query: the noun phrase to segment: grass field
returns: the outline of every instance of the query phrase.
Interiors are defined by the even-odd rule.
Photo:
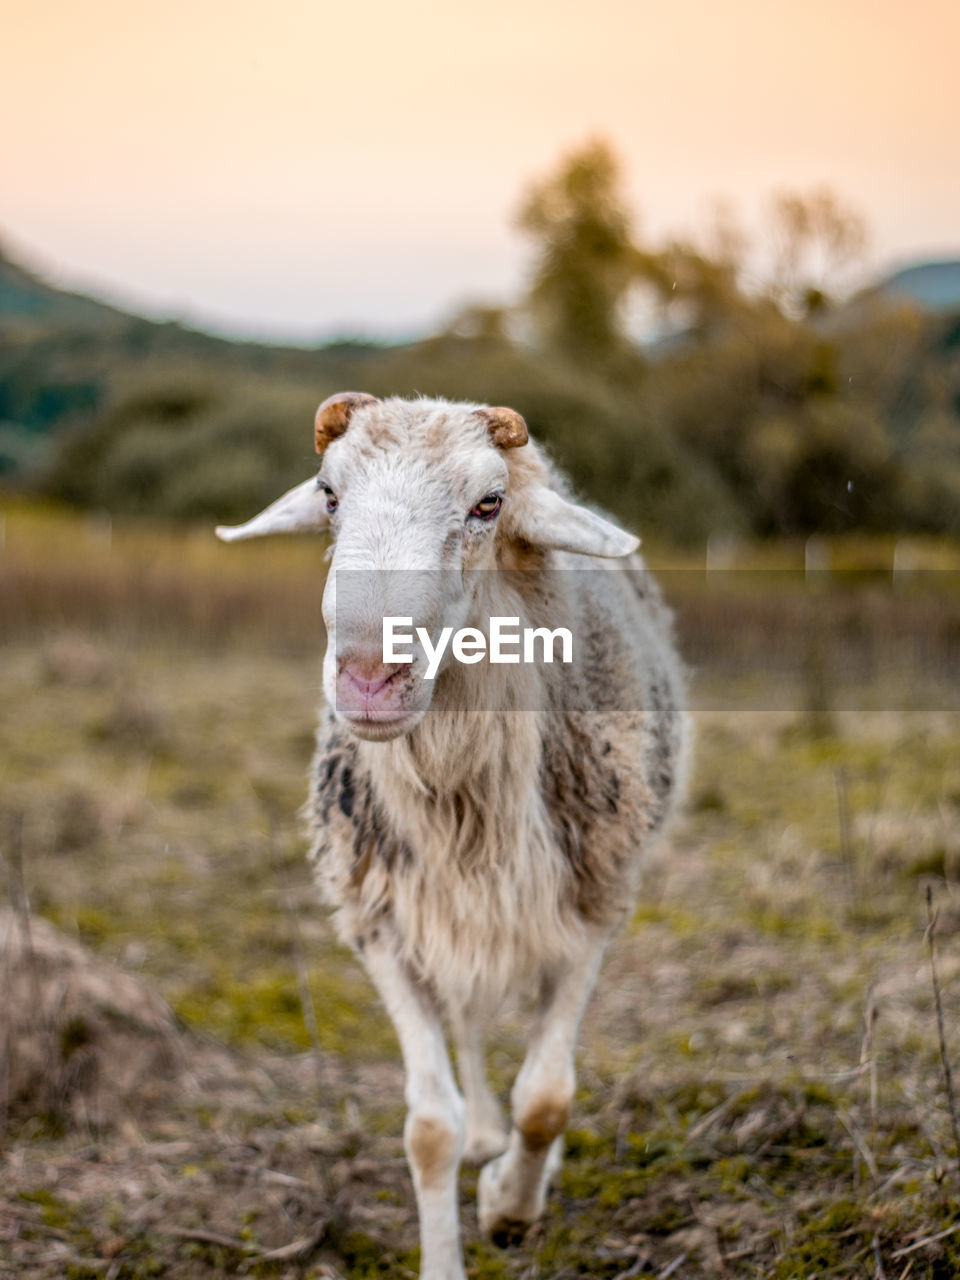
[[[163,997],[178,1016],[184,1070],[79,1114],[65,1094],[40,1110],[6,1097],[0,1201],[0,1277],[415,1276],[415,1211],[402,1155],[402,1081],[394,1035],[357,963],[336,944],[308,883],[296,813],[303,799],[319,685],[321,560],[311,542],[224,549],[196,534],[107,527],[24,510],[10,513],[0,571],[0,840],[6,893]],[[954,593],[824,592],[812,611],[795,577],[773,610],[764,578],[742,583],[736,600],[710,582],[682,589],[680,629],[699,666],[698,746],[688,811],[651,866],[634,920],[612,949],[583,1030],[578,1101],[563,1175],[546,1217],[521,1248],[504,1253],[481,1240],[475,1226],[473,1170],[462,1175],[469,1274],[479,1280],[576,1277],[953,1277],[960,1274],[957,1152],[944,1080],[931,979],[926,892],[932,890],[947,1053],[960,1069],[960,721],[950,667],[959,634]],[[830,658],[845,636],[846,671],[895,642],[915,659],[863,680],[865,700],[846,695],[808,640],[825,632]],[[490,1042],[491,1075],[505,1095],[522,1053],[523,1006],[516,1007]],[[61,1035],[56,1052],[66,1061],[76,1048]]]

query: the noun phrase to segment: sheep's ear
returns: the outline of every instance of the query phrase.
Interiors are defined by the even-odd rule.
[[[359,407],[377,403],[376,398],[366,393],[352,392],[342,392],[329,397],[319,406],[315,418],[315,449],[318,454],[322,454],[330,443],[345,432],[352,416]]]
[[[539,485],[531,494],[524,493],[517,501],[518,511],[511,511],[515,533],[531,544],[540,547],[599,557],[624,557],[637,550],[641,541],[590,510],[567,501],[554,491]]]
[[[324,490],[318,488],[316,478],[311,478],[288,491],[247,523],[236,526],[218,526],[215,531],[217,536],[224,541],[233,541],[280,533],[307,532],[320,531],[328,526],[327,496]]]

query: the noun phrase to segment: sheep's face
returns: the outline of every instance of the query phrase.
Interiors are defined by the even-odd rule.
[[[498,568],[506,548],[556,548],[591,555],[626,555],[638,541],[589,511],[566,502],[547,485],[544,465],[533,446],[527,446],[525,423],[512,411],[434,401],[385,400],[348,393],[325,402],[317,414],[316,443],[323,456],[318,476],[286,494],[247,525],[217,532],[228,540],[266,533],[327,528],[333,537],[331,563],[322,603],[329,640],[324,662],[324,693],[339,719],[360,737],[382,741],[411,731],[427,712],[451,649],[431,676],[426,646],[411,645],[412,661],[386,661],[384,618],[411,618],[407,633],[423,627],[434,647],[442,629],[484,624],[476,614],[478,583],[490,576],[469,571]]]
[[[422,645],[410,645],[413,662],[384,661],[384,617],[411,618],[410,634],[422,626],[435,641],[444,627],[461,628],[471,619],[473,569],[495,569],[498,526],[503,507],[510,499],[510,474],[504,453],[491,442],[486,422],[476,414],[455,406],[390,401],[362,406],[352,417],[349,429],[326,448],[317,482],[324,497],[334,542],[322,608],[329,639],[324,665],[324,691],[339,717],[362,738],[391,738],[411,729],[428,712],[437,678],[427,679],[428,657]]]

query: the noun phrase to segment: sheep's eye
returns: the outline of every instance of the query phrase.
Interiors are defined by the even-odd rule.
[[[492,520],[499,512],[503,499],[501,494],[491,493],[482,498],[470,511],[470,516],[476,518],[484,520]]]
[[[326,496],[326,508],[328,512],[332,514],[338,508],[338,499],[330,487],[325,483],[318,479],[317,486]]]

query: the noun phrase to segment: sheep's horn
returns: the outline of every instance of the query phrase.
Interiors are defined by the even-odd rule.
[[[332,441],[339,437],[346,431],[353,413],[362,406],[377,403],[376,398],[366,393],[352,392],[342,392],[329,397],[319,406],[315,419],[315,449],[318,454],[322,454]]]
[[[513,448],[525,445],[528,441],[528,430],[524,418],[515,410],[503,407],[477,409],[477,415],[486,423],[492,442],[501,449]]]

